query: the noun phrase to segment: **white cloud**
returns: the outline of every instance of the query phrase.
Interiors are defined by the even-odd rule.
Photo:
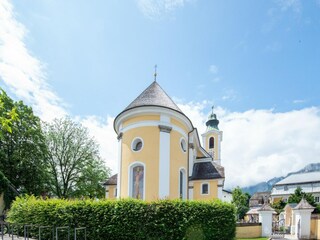
[[[188,0],[137,0],[137,3],[140,10],[144,15],[151,19],[158,18],[175,10],[179,8],[183,7]]]
[[[292,10],[293,11],[299,13],[301,10],[301,1],[299,0],[277,0],[276,3],[277,3],[281,10],[282,11]]]
[[[114,118],[108,116],[107,119],[96,117],[98,116],[89,116],[79,120],[83,125],[88,128],[90,133],[94,138],[100,146],[100,153],[101,157],[105,160],[106,166],[110,167],[115,174],[118,170],[118,165],[117,160],[118,150],[117,152],[118,146],[117,137],[115,132],[113,128],[113,124]]]
[[[300,104],[305,103],[308,101],[304,99],[297,99],[292,102],[295,104]]]
[[[228,91],[227,89],[222,97],[222,100],[227,101],[232,101],[236,99],[237,98],[237,94],[235,90],[231,89],[228,89]]]
[[[265,47],[265,51],[268,52],[277,52],[281,50],[282,48],[282,44],[278,42],[274,42],[270,44],[269,44]]]
[[[205,131],[205,127],[206,115],[204,112],[204,109],[210,104],[206,101],[202,101],[204,102],[198,103],[190,102],[186,104],[184,103],[179,103],[177,104],[178,106],[182,111],[182,112],[186,114],[192,122],[195,128],[196,127],[197,128],[199,133],[201,133]]]
[[[219,68],[215,65],[210,65],[209,70],[212,74],[217,74],[219,70]]]
[[[221,80],[221,78],[220,77],[216,77],[211,81],[215,83],[222,81]]]
[[[292,171],[298,170],[310,163],[319,162],[320,138],[320,109],[315,107],[281,113],[276,113],[272,110],[250,110],[243,112],[230,112],[218,107],[215,111],[220,121],[219,127],[223,131],[222,154],[222,164],[225,168],[226,174],[226,181],[225,188],[231,188],[237,186],[246,186],[270,179],[277,176],[283,176]],[[209,105],[205,103],[197,103],[179,104],[179,106],[192,121],[198,129],[200,134],[205,131],[205,124],[206,118],[209,112],[204,113],[204,111]]]
[[[216,65],[213,64],[209,66],[209,71],[212,75],[213,73],[214,78],[212,80],[213,83],[216,83],[221,81],[221,77],[219,75],[218,77],[219,67]]]
[[[24,40],[27,31],[24,26],[15,19],[15,15],[12,4],[7,0],[2,0],[0,4],[0,78],[17,97],[24,99],[27,103],[32,105],[36,113],[44,120],[51,120],[55,117],[62,116],[66,114],[65,106],[61,99],[52,91],[46,81],[45,67],[39,60],[32,55],[25,45]]]
[[[15,15],[12,4],[6,0],[0,1],[0,78],[10,91],[20,99],[24,100],[26,104],[31,105],[36,114],[43,120],[47,121],[64,116],[68,114],[64,103],[50,87],[47,83],[47,78],[44,65],[38,59],[32,55],[25,45],[24,40],[27,31],[24,26],[15,19]],[[108,116],[106,120],[93,116],[83,117],[83,119],[76,117],[75,120],[80,122],[89,129],[89,133],[96,139],[100,146],[100,153],[103,159],[105,159],[106,163],[114,172],[117,171],[117,143],[116,137],[113,128],[113,119]]]
[[[218,107],[215,111],[220,119],[220,128],[224,133],[222,145],[222,163],[226,171],[226,187],[233,187],[237,185],[244,186],[267,180],[275,176],[281,176],[291,171],[297,170],[312,162],[319,162],[320,142],[320,109],[316,107],[281,113],[276,113],[272,110],[251,110],[243,112],[231,112]],[[0,3],[0,76],[3,82],[20,98],[24,100],[33,107],[43,120],[47,120],[57,116],[61,116],[67,113],[63,102],[51,89],[47,83],[43,64],[30,53],[23,42],[26,32],[25,27],[15,20],[12,6],[9,1],[3,0]],[[117,143],[116,136],[113,130],[113,118],[109,116],[105,119],[94,116],[88,116],[78,120],[87,127],[100,145],[101,156],[106,160],[106,164],[115,172],[117,171]],[[194,126],[198,128],[199,134],[205,131],[205,121],[210,111],[205,110],[213,103],[206,101],[199,103],[180,103],[179,106],[192,121]],[[167,4],[163,7],[168,10],[183,6],[184,1],[179,1],[170,5],[166,0]],[[225,99],[230,99],[227,94]]]

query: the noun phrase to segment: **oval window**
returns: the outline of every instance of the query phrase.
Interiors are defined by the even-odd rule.
[[[141,150],[143,146],[143,142],[141,138],[135,138],[132,143],[132,150],[136,152]]]
[[[183,152],[186,152],[187,150],[187,145],[185,139],[182,138],[180,142],[181,148]]]

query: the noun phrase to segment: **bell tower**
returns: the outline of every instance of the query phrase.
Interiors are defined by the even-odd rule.
[[[221,151],[222,131],[220,131],[218,126],[219,124],[219,120],[218,120],[216,115],[213,111],[214,107],[212,107],[212,113],[210,114],[206,123],[207,128],[205,133],[202,134],[203,145],[205,149],[212,157],[213,161],[220,165],[221,165]]]

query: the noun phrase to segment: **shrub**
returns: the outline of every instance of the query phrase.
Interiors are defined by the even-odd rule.
[[[218,201],[210,201],[206,202],[194,201],[163,200],[154,202],[147,202],[130,199],[117,201],[105,200],[100,201],[88,200],[61,200],[57,199],[43,200],[28,196],[24,198],[20,197],[13,202],[9,215],[8,220],[14,223],[58,226],[83,227],[87,227],[88,239],[94,240],[105,239],[163,239],[167,240],[188,239],[194,239],[227,240],[233,239],[235,235],[235,226],[234,207],[230,204],[225,203]],[[37,232],[34,231],[33,235],[36,236]]]

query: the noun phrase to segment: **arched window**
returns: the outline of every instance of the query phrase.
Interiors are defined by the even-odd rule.
[[[209,149],[215,148],[214,147],[214,137],[210,137],[209,140]]]
[[[186,199],[186,182],[185,171],[184,169],[180,169],[179,174],[179,198],[182,199]]]
[[[130,172],[131,177],[130,188],[130,197],[138,199],[144,199],[144,166],[141,164],[136,164],[132,166],[131,167]]]

